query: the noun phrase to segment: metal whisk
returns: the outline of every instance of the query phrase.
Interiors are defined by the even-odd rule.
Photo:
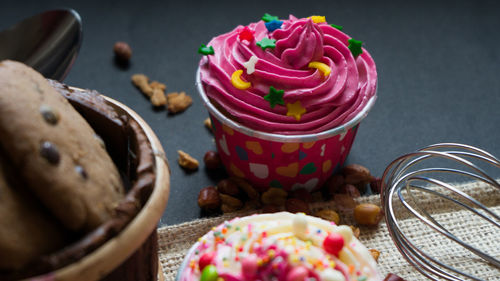
[[[494,225],[495,240],[500,240],[500,216],[483,204],[462,190],[458,184],[450,184],[450,178],[461,177],[480,181],[490,186],[494,187],[492,196],[498,196],[500,189],[500,183],[493,178],[483,167],[500,171],[500,160],[486,151],[467,145],[452,143],[442,143],[429,146],[397,158],[386,169],[383,176],[381,199],[386,216],[387,227],[393,241],[403,257],[421,273],[432,280],[444,279],[449,280],[483,280],[478,277],[443,262],[432,256],[424,247],[420,247],[410,238],[411,234],[404,231],[401,222],[396,216],[401,214],[400,210],[407,210],[409,215],[417,218],[423,224],[447,238],[442,240],[454,242],[466,249],[480,259],[474,258],[484,263],[482,259],[490,265],[500,269],[500,260],[460,238],[443,226],[429,210],[422,207],[422,196],[434,198],[450,204],[455,208],[469,210],[486,222]],[[428,164],[438,162],[440,166],[445,163],[454,167],[428,167]],[[493,201],[498,204],[500,200]]]

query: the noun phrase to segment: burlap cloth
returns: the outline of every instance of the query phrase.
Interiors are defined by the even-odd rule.
[[[412,240],[416,244],[439,260],[472,274],[484,280],[500,280],[500,270],[487,264],[458,245],[432,230],[406,211],[397,200],[396,209],[401,227]],[[419,205],[434,215],[435,219],[458,237],[472,244],[478,248],[497,258],[500,258],[500,233],[498,228],[486,222],[470,212],[437,197],[419,196]],[[249,211],[227,214],[217,217],[205,218],[176,225],[168,226],[158,229],[159,239],[159,257],[164,274],[165,280],[174,280],[178,270],[188,250],[199,238],[213,227],[236,216],[242,216],[254,213]],[[368,249],[377,249],[381,254],[378,261],[380,270],[384,276],[388,273],[394,273],[408,280],[428,280],[407,263],[393,243],[384,220],[377,228],[360,227],[361,232],[360,239]],[[487,206],[497,214],[500,212],[500,192],[493,187],[477,182],[460,184],[460,188]],[[312,203],[312,211],[328,208],[339,211],[341,218],[341,224],[353,225],[352,214],[347,210],[339,210],[333,201]],[[371,203],[380,205],[380,197],[375,195],[357,198],[358,203]]]

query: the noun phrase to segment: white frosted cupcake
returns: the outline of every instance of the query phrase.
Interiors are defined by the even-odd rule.
[[[365,246],[353,236],[351,229],[347,226],[338,226],[322,219],[301,214],[294,214],[286,212],[256,215],[233,219],[214,228],[202,237],[192,248],[186,257],[177,277],[178,281],[191,281],[196,280],[207,281],[268,280],[291,281],[315,280],[334,281],[354,280],[363,281],[382,280],[377,268],[375,261]]]

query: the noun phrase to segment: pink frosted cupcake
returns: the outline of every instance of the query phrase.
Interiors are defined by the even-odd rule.
[[[201,60],[197,77],[199,92],[209,111],[212,121],[218,149],[228,172],[235,176],[245,178],[261,189],[272,187],[281,187],[288,190],[303,187],[312,190],[322,185],[337,166],[343,163],[350,149],[359,123],[374,103],[376,95],[377,75],[375,64],[368,52],[361,46],[362,42],[353,39],[341,31],[338,26],[330,25],[320,16],[298,19],[292,16],[286,21],[266,14],[261,21],[244,26],[239,26],[232,31],[214,38],[205,46],[200,47],[200,52],[206,55]]]
[[[353,235],[349,226],[338,226],[319,218],[304,215],[282,212],[280,213],[256,215],[233,219],[216,227],[205,235],[192,247],[178,273],[177,281],[210,281],[214,280],[237,281],[264,280],[289,281],[304,281],[308,280],[325,281],[378,281],[382,279],[377,269],[376,263],[368,251]]]

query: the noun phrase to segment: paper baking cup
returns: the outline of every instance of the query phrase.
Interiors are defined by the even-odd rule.
[[[350,150],[360,123],[364,119],[376,100],[376,94],[371,98],[361,112],[345,124],[319,133],[299,135],[283,135],[263,132],[246,127],[225,116],[212,104],[206,95],[200,79],[200,73],[199,68],[196,75],[197,89],[210,114],[216,145],[227,172],[233,176],[244,178],[260,191],[273,187],[283,188],[287,191],[304,188],[310,191],[314,191],[323,185],[336,169],[342,166]]]

